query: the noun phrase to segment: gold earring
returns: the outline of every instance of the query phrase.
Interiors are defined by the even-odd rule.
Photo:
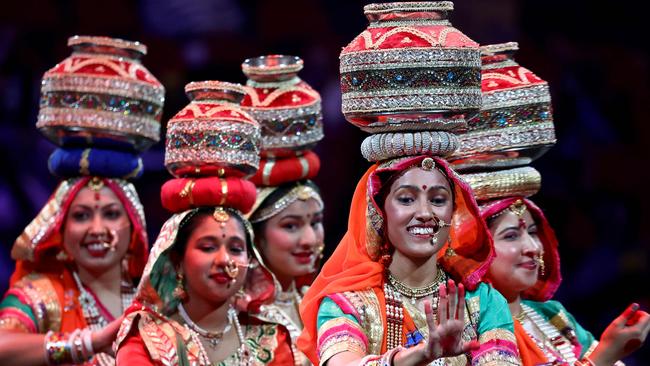
[[[71,259],[70,257],[64,249],[61,249],[56,255],[56,259],[59,261],[63,262],[67,262],[71,261]]]
[[[184,276],[182,272],[177,273],[177,282],[176,286],[173,291],[172,295],[173,297],[179,299],[177,300],[183,301],[187,299],[187,294],[185,290],[184,283]]]

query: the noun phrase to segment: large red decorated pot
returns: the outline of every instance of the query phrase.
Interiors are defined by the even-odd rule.
[[[460,147],[450,158],[456,169],[463,171],[476,169],[509,167],[529,164],[548,150],[556,141],[548,83],[529,70],[519,65],[512,57],[518,47],[517,43],[510,43],[491,45],[481,47],[482,57],[482,83],[483,105],[479,114],[468,121],[468,132],[459,135]]]
[[[242,70],[248,78],[247,85],[250,91],[244,98],[241,105],[248,112],[259,122],[262,130],[262,148],[261,155],[278,157],[292,156],[299,152],[310,148],[317,142],[323,138],[323,133],[320,95],[305,82],[296,75],[303,67],[303,62],[299,57],[280,55],[269,55],[246,59],[242,65]]]
[[[140,43],[105,37],[76,36],[68,39],[68,44],[74,50],[70,56],[45,73],[42,81],[40,105],[37,126],[44,135],[59,146],[98,146],[117,147],[127,149],[144,150],[160,140],[160,123],[164,100],[165,89],[157,79],[142,65],[140,58],[146,54],[146,46]]]
[[[480,57],[478,44],[452,26],[448,19],[448,13],[453,10],[453,3],[448,1],[434,2],[403,2],[370,4],[363,8],[370,25],[341,51],[340,58],[342,109],[347,120],[364,130],[372,133],[421,130],[456,130],[465,126],[465,114],[477,112],[481,105],[480,74]]]
[[[253,174],[259,166],[260,134],[259,124],[247,113],[239,105],[246,92],[246,88],[238,84],[216,81],[191,82],[184,88],[191,102],[168,121],[165,157],[165,165],[172,175],[177,177],[194,176],[218,176],[241,177]]]

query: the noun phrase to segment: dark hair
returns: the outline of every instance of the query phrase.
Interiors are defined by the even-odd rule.
[[[265,198],[256,210],[257,211],[263,210],[273,205],[287,194],[296,187],[301,186],[308,186],[313,189],[320,195],[320,189],[310,180],[303,180],[301,181],[296,181],[284,184],[279,186],[270,194]],[[261,235],[268,219],[258,222],[252,224],[256,236]]]
[[[170,249],[170,258],[175,264],[179,264],[184,257],[188,240],[192,233],[206,217],[212,217],[215,209],[214,207],[202,207],[191,212],[181,221],[174,244]],[[238,220],[245,236],[247,253],[252,253],[252,249],[251,247],[253,238],[251,237],[242,220],[245,220],[239,215],[230,215]]]

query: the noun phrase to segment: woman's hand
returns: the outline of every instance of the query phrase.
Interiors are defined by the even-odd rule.
[[[106,326],[100,330],[93,332],[92,337],[92,341],[93,349],[95,353],[106,353],[113,356],[114,354],[112,349],[112,345],[116,338],[119,328],[124,318],[125,317],[121,316],[110,323]]]
[[[601,336],[599,344],[590,356],[591,360],[598,365],[612,365],[617,361],[629,355],[642,346],[650,330],[650,316],[647,312],[639,310],[639,305],[635,303],[629,306],[625,311],[610,323]]]
[[[439,289],[438,320],[437,325],[434,319],[432,305],[428,301],[424,303],[426,317],[429,329],[429,336],[425,348],[425,355],[431,361],[443,357],[451,357],[463,354],[479,347],[477,341],[463,342],[462,336],[465,325],[465,292],[464,287],[461,283],[456,287],[455,282],[449,279],[446,287],[443,283]]]
[[[437,323],[434,317],[431,302],[427,300],[424,305],[429,331],[428,341],[413,348],[415,352],[419,353],[419,357],[408,351],[400,352],[396,355],[396,364],[409,364],[413,362],[418,365],[426,365],[439,358],[456,356],[477,349],[479,345],[477,341],[463,342],[462,336],[465,325],[465,291],[462,284],[456,286],[453,280],[449,280],[447,285],[442,284],[439,289],[438,318]]]

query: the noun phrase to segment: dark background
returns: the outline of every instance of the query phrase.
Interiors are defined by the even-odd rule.
[[[543,175],[543,189],[533,199],[542,207],[559,235],[564,281],[556,297],[589,329],[598,337],[609,322],[632,301],[640,302],[646,310],[650,309],[649,262],[650,234],[648,212],[648,158],[649,54],[647,36],[641,29],[647,13],[622,1],[619,5],[597,6],[589,0],[560,1],[458,0],[451,19],[455,26],[481,44],[519,41],[518,61],[551,84],[558,144],[534,165]],[[327,0],[277,0],[237,2],[233,0],[47,1],[24,0],[4,2],[0,14],[0,209],[0,290],[4,290],[13,265],[8,253],[13,242],[46,201],[58,181],[47,172],[47,157],[54,147],[35,130],[41,75],[71,53],[65,42],[72,35],[106,35],[144,42],[150,49],[143,63],[167,87],[164,122],[188,102],[182,90],[187,82],[212,79],[245,82],[239,66],[244,58],[275,52],[301,56],[306,64],[301,76],[322,94],[326,138],[316,148],[323,162],[318,182],[326,204],[326,241],[329,254],[346,229],[348,206],[356,183],[369,164],[363,160],[358,149],[364,135],[342,118],[338,82],[338,55],[341,49],[368,24],[362,13],[363,1]],[[136,184],[146,209],[150,239],[154,240],[161,225],[169,215],[160,207],[159,188],[170,177],[163,167],[163,146],[161,142],[145,155],[146,174]],[[628,365],[650,365],[650,345],[627,360]]]

